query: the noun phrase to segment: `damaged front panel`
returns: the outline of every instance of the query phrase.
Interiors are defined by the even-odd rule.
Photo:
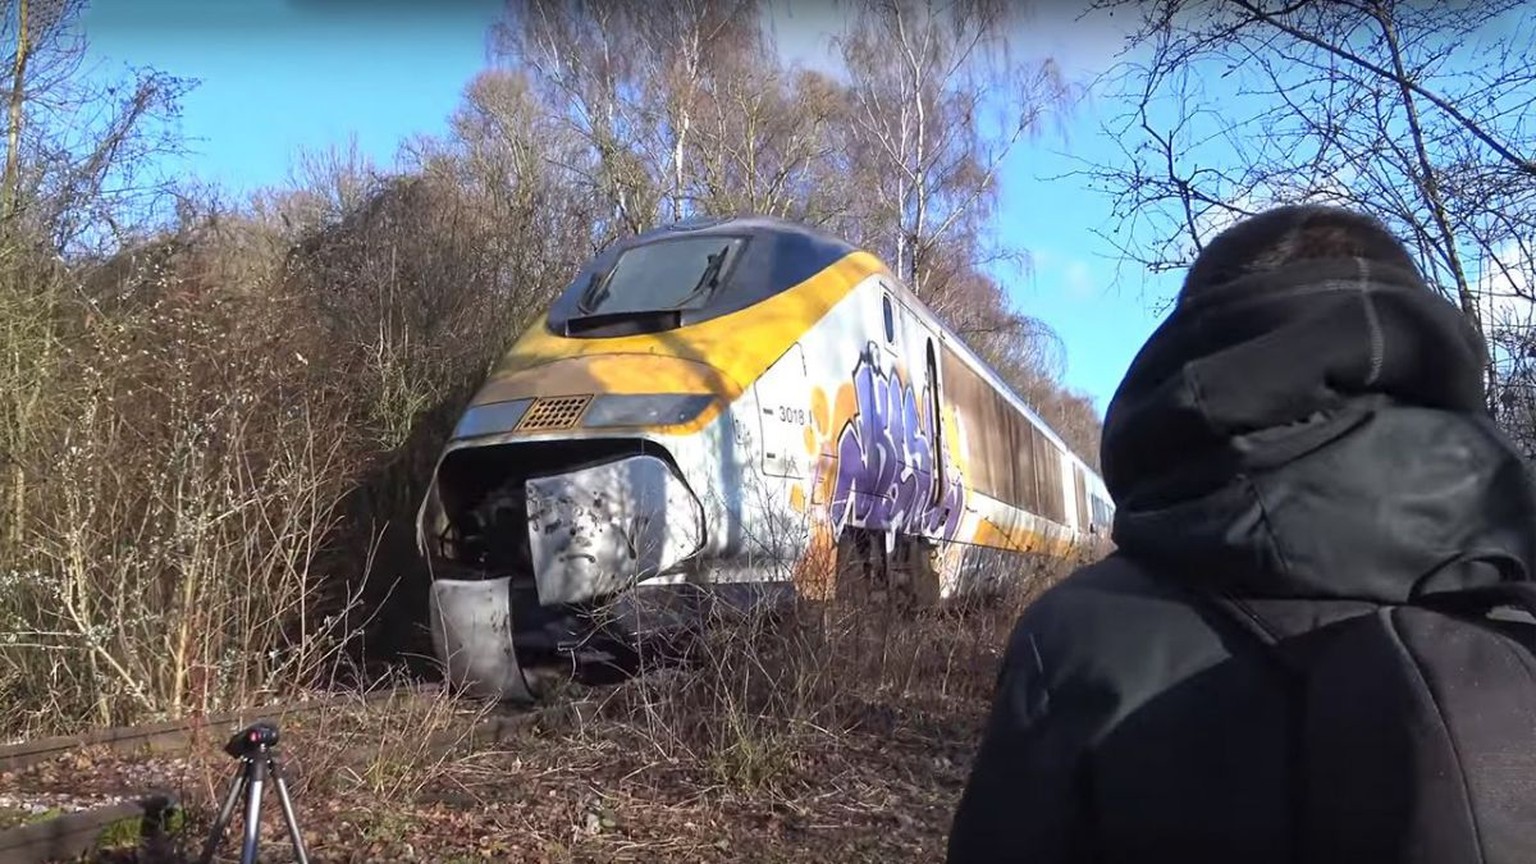
[[[700,550],[704,537],[702,505],[666,462],[656,456],[638,455],[555,475],[530,478],[526,483],[529,552],[541,604],[572,603],[603,597],[675,567]]]
[[[430,628],[437,656],[444,661],[447,680],[477,696],[521,702],[532,701],[533,694],[526,680],[514,646],[509,577],[485,580],[434,580],[429,596]]]
[[[431,590],[431,631],[449,680],[474,692],[522,701],[533,694],[524,672],[543,663],[565,663],[580,657],[600,661],[618,644],[656,625],[653,599],[640,604],[632,589],[652,577],[675,574],[706,547],[704,508],[658,445],[645,439],[523,441],[457,448],[445,455],[419,517],[420,541],[436,571]]]

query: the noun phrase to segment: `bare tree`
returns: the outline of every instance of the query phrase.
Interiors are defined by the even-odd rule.
[[[1059,386],[1063,357],[1059,338],[1043,321],[1012,308],[1003,286],[987,272],[991,263],[1026,258],[1022,246],[995,243],[990,231],[997,203],[999,170],[1017,146],[1075,108],[1076,94],[1050,57],[1025,61],[1012,57],[1012,38],[1027,21],[1027,7],[990,0],[859,0],[851,26],[838,42],[850,79],[840,147],[849,154],[848,173],[863,205],[835,220],[842,231],[881,253],[921,298],[962,335],[1024,400],[1055,423],[1066,398]],[[1088,402],[1079,400],[1088,410],[1084,433],[1069,436],[1070,444],[1093,462],[1097,456],[1097,421]]]
[[[102,253],[132,238],[137,230],[167,215],[161,208],[171,200],[169,179],[152,174],[155,157],[176,153],[178,141],[163,121],[174,118],[189,82],[154,71],[140,70],[127,80],[104,81],[81,75],[86,43],[77,28],[84,0],[5,0],[0,35],[6,50],[6,154],[0,184],[0,212],[7,221],[22,219],[28,230],[47,238],[59,254]]]
[[[1491,344],[1503,359],[1497,396],[1502,424],[1529,459],[1536,459],[1536,306],[1495,307],[1484,321]]]
[[[4,542],[20,543],[33,476],[46,469],[46,459],[35,451],[38,433],[55,406],[49,392],[61,351],[57,310],[69,284],[66,259],[103,251],[148,227],[167,198],[168,185],[146,176],[141,160],[168,147],[164,129],[155,122],[173,114],[183,82],[147,71],[126,82],[92,83],[78,74],[86,46],[76,27],[83,4],[80,0],[8,0],[0,4],[0,51],[4,51],[6,101],[4,170],[0,177],[0,460],[6,467],[0,483],[6,505]]]
[[[802,219],[813,224],[824,224],[845,214],[850,194],[844,152],[838,146],[838,132],[846,113],[847,100],[839,84],[816,72],[784,69],[760,57],[717,71],[702,101],[699,124],[693,139],[693,197],[700,212],[723,215],[748,213]]]
[[[1233,219],[1279,203],[1323,200],[1379,215],[1410,242],[1427,274],[1478,327],[1491,334],[1490,309],[1530,303],[1531,235],[1536,226],[1536,71],[1529,66],[1533,23],[1517,0],[1475,4],[1420,5],[1371,0],[1272,2],[1265,0],[1165,0],[1143,7],[1143,26],[1130,50],[1147,58],[1123,63],[1119,74],[1131,107],[1106,130],[1123,149],[1115,163],[1094,166],[1086,174],[1115,199],[1116,226],[1107,237],[1129,257],[1155,271],[1185,266],[1212,232]],[[1497,354],[1488,371],[1492,406],[1509,356]],[[1123,8],[1123,0],[1104,0],[1099,7]]]
[[[657,217],[660,192],[646,155],[636,144],[645,137],[646,113],[637,84],[643,60],[638,24],[641,7],[604,0],[510,0],[504,18],[493,30],[493,54],[499,64],[526,72],[541,101],[584,146],[585,152],[565,154],[571,160],[561,163],[586,194],[604,203],[606,212],[594,226],[592,244],[597,247],[652,225]]]
[[[515,300],[514,321],[529,313],[528,304],[540,305],[588,255],[589,226],[600,214],[593,198],[572,192],[581,182],[562,166],[580,160],[584,144],[565,127],[564,120],[539,101],[526,72],[491,68],[477,76],[466,89],[463,102],[450,118],[450,134],[441,140],[419,140],[407,148],[406,168],[459,190],[465,230],[473,230],[488,261],[496,262],[498,271],[492,283],[509,305]]]
[[[837,178],[831,122],[842,102],[836,86],[821,77],[784,70],[761,27],[757,0],[718,3],[695,0],[650,8],[618,3],[529,0],[509,3],[506,19],[497,26],[496,53],[501,62],[527,75],[531,89],[569,139],[582,145],[548,155],[611,214],[594,235],[594,246],[649,227],[659,220],[679,220],[699,213],[805,215],[821,210],[808,202],[832,200],[817,181]]]
[[[997,174],[1004,159],[1021,139],[1040,131],[1047,120],[1072,106],[1072,92],[1052,59],[1018,63],[1011,55],[1011,35],[1023,21],[1023,6],[998,0],[860,0],[853,24],[838,42],[852,81],[852,132],[870,189],[879,201],[878,217],[888,238],[885,250],[900,275],[925,299],[941,286],[930,284],[935,248],[958,233],[976,240],[995,203]]]
[[[763,49],[756,0],[679,0],[656,7],[637,22],[643,57],[641,72],[650,121],[646,127],[653,137],[650,150],[667,161],[657,173],[669,205],[667,214],[674,222],[695,211],[689,190],[693,173],[691,136],[705,107],[705,97],[723,81],[741,80],[760,67]]]
[[[5,58],[7,75],[6,146],[0,203],[0,213],[9,220],[20,204],[23,132],[28,129],[27,115],[31,100],[49,89],[48,84],[58,85],[77,65],[81,53],[78,41],[67,39],[64,30],[69,17],[79,12],[80,2],[38,2],[34,0],[8,0],[3,5],[4,17],[0,22],[0,34],[10,52]]]

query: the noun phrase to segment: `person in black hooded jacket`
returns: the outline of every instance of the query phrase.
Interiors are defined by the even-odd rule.
[[[1493,425],[1485,406],[1486,347],[1460,311],[1425,284],[1407,250],[1374,218],[1334,208],[1307,206],[1270,209],[1214,237],[1190,268],[1173,310],[1136,356],[1107,410],[1101,454],[1105,480],[1116,505],[1112,555],[1065,578],[1023,612],[1005,653],[993,710],[952,825],[949,862],[1273,862],[1299,860],[1536,860],[1536,820],[1526,819],[1536,798],[1536,752],[1481,763],[1487,774],[1463,782],[1510,802],[1502,815],[1447,813],[1395,788],[1435,773],[1362,777],[1381,765],[1341,756],[1324,783],[1300,784],[1289,722],[1299,709],[1262,650],[1203,599],[1210,586],[1304,629],[1348,606],[1377,608],[1504,578],[1529,579],[1536,561],[1536,503],[1522,458]],[[1438,832],[1439,850],[1396,848],[1405,824],[1462,820]],[[1512,562],[1516,575],[1499,577],[1467,561],[1480,555]],[[1465,850],[1497,823],[1501,855]],[[1296,813],[1334,821],[1298,842]],[[1536,717],[1478,718],[1530,728]],[[1344,855],[1349,847],[1391,851],[1374,858]],[[1331,853],[1303,853],[1335,842]]]

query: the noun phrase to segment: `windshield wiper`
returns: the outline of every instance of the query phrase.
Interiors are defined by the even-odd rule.
[[[706,291],[712,291],[718,287],[719,279],[725,261],[730,251],[730,245],[721,248],[720,252],[709,256],[709,263],[692,289],[675,305],[680,307]]]
[[[587,326],[638,318],[677,318],[678,322],[669,326],[678,326],[685,305],[701,295],[716,290],[719,285],[722,272],[731,250],[731,246],[725,245],[718,252],[707,256],[708,262],[702,274],[688,293],[669,307],[649,310],[635,310],[623,309],[604,313],[600,308],[610,295],[609,280],[600,274],[593,275],[576,301],[576,314],[566,322],[567,332]]]
[[[585,315],[592,313],[601,302],[605,293],[601,289],[605,287],[605,281],[600,273],[593,273],[577,301],[577,311]]]

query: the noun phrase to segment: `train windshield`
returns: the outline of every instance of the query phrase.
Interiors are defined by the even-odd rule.
[[[637,246],[624,252],[607,274],[596,272],[577,298],[577,313],[582,316],[604,316],[692,308],[706,302],[728,272],[745,242],[745,238],[716,235],[665,240]]]

